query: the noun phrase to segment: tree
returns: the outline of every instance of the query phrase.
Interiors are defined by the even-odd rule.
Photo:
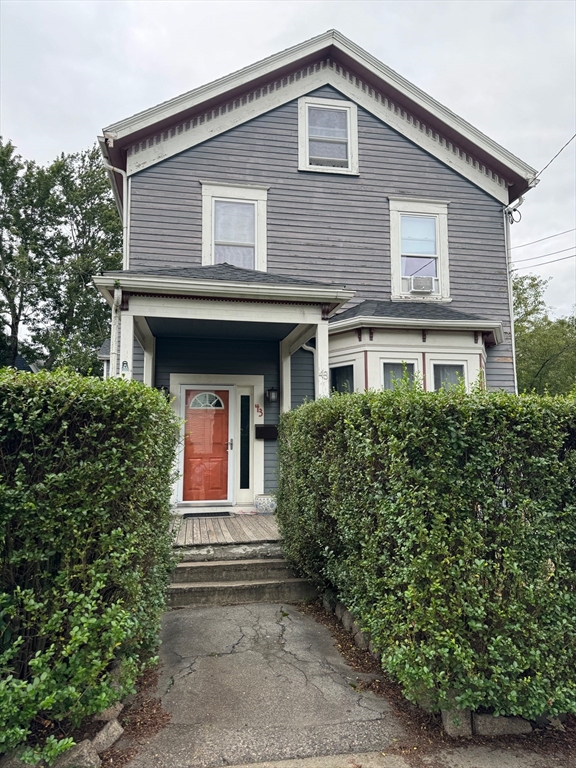
[[[57,225],[52,194],[53,182],[51,171],[40,168],[31,161],[23,161],[10,141],[4,144],[0,138],[0,303],[1,331],[6,340],[6,363],[14,365],[19,349],[19,340],[23,324],[30,318],[37,305],[37,290],[41,284],[47,263],[50,247]]]
[[[98,272],[120,268],[122,228],[97,147],[75,154],[63,155],[44,169],[17,156],[12,143],[0,144],[0,244],[0,310],[4,324],[8,326],[9,364],[14,364],[19,348],[30,358],[51,369],[59,365],[67,365],[82,373],[96,372],[98,368],[97,351],[109,332],[109,309],[91,282],[91,276]]]
[[[519,391],[534,391],[541,394],[547,391],[553,394],[568,393],[576,384],[576,316],[552,320],[548,315],[549,310],[544,299],[544,293],[548,280],[532,275],[514,277],[513,285],[516,355],[518,383]]]

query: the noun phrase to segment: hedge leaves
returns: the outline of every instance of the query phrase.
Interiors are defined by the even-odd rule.
[[[280,433],[280,479],[277,510],[287,554],[300,570],[324,586],[332,586],[381,650],[384,668],[402,685],[408,699],[425,700],[435,709],[455,705],[529,717],[548,713],[576,712],[576,403],[573,397],[543,397],[454,390],[426,393],[405,383],[395,391],[337,396],[311,403],[283,416]]]

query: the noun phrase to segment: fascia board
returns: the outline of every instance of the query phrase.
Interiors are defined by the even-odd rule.
[[[93,276],[93,281],[104,295],[118,285],[123,289],[129,291],[155,292],[186,296],[197,296],[277,300],[343,304],[350,300],[356,293],[343,288],[291,286],[268,284],[245,283],[226,281],[195,280],[183,278],[176,280],[169,278],[142,275],[120,276],[103,276]]]
[[[151,126],[160,121],[174,117],[182,112],[193,108],[212,98],[216,98],[242,85],[248,86],[250,82],[258,77],[294,63],[305,57],[318,52],[333,44],[334,30],[325,33],[252,64],[242,69],[148,109],[113,124],[104,129],[104,133],[112,136],[116,141]]]
[[[171,119],[212,99],[218,98],[243,85],[249,86],[251,81],[287,66],[295,64],[306,57],[332,46],[341,52],[424,111],[462,136],[526,181],[530,181],[537,171],[473,126],[335,30],[331,31],[274,55],[218,80],[196,89],[107,127],[104,132],[116,141],[147,129],[162,121]]]
[[[436,329],[451,330],[492,331],[498,344],[503,342],[503,336],[502,323],[498,321],[482,320],[450,320],[378,317],[359,316],[340,321],[334,320],[329,324],[329,333],[333,333],[351,330],[359,327],[388,328],[422,329],[429,330]]]
[[[121,218],[123,218],[123,214],[122,185],[118,185],[117,175],[109,168],[104,168],[107,174],[110,182],[118,211]],[[103,158],[109,165],[113,165],[110,158],[107,144],[105,138],[99,135],[98,140],[99,147]]]

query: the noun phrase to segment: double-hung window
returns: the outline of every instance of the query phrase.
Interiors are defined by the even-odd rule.
[[[266,271],[266,221],[267,187],[234,185],[208,181],[202,182],[202,196],[203,202],[202,261],[203,265],[226,263],[235,266],[247,269]]]
[[[449,299],[448,243],[447,230],[447,202],[401,198],[390,198],[391,263],[392,279],[392,298],[433,299]]]
[[[354,174],[358,174],[357,125],[357,106],[350,102],[320,98],[304,97],[299,100],[299,170]]]

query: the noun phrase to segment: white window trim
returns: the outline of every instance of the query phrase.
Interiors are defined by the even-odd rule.
[[[268,187],[256,185],[243,185],[231,183],[222,183],[210,181],[201,181],[202,189],[202,265],[214,265],[214,204],[216,200],[251,202],[255,204],[255,270],[267,272],[267,199]]]
[[[466,391],[470,391],[471,381],[475,380],[482,371],[474,355],[449,354],[433,355],[427,356],[426,366],[427,368],[427,391],[435,391],[434,380],[434,369],[436,365],[452,365],[463,366],[464,370],[464,382]]]
[[[330,99],[310,97],[301,97],[298,103],[298,149],[299,155],[298,170],[303,171],[336,174],[359,175],[358,152],[358,130],[357,105],[352,102]],[[349,168],[311,165],[309,161],[308,118],[308,106],[346,110],[348,118],[348,138]]]
[[[421,363],[421,355],[419,355],[410,350],[407,354],[396,352],[386,352],[385,354],[378,357],[380,384],[381,389],[384,390],[384,363],[390,363],[394,364],[403,363],[414,365],[414,377],[416,381],[423,379],[422,378]]]
[[[447,219],[449,202],[445,201],[413,198],[397,198],[389,197],[390,217],[392,300],[439,301],[450,301],[448,234]],[[437,251],[437,275],[439,279],[439,293],[426,295],[416,295],[402,290],[401,247],[401,214],[431,216],[436,217]]]

